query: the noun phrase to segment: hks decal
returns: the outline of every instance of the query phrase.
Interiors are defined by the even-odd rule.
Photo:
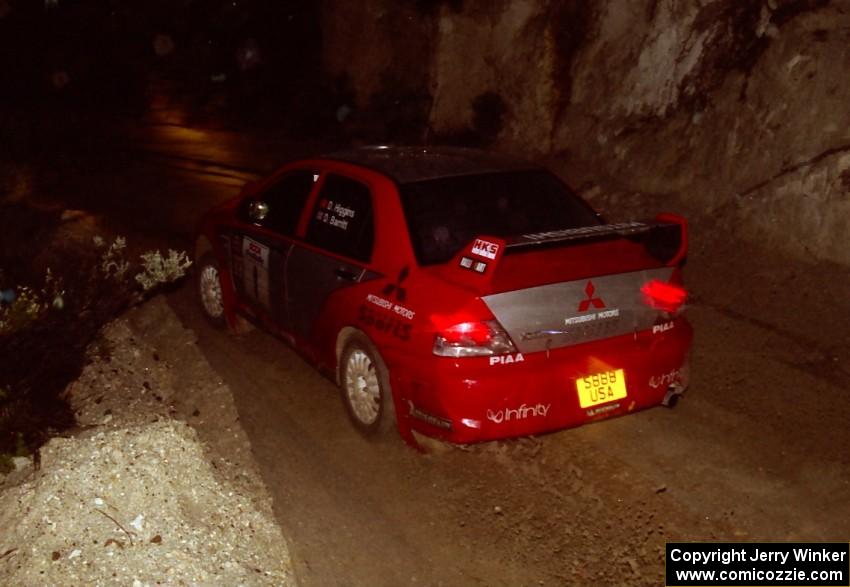
[[[499,245],[491,242],[479,239],[476,239],[473,244],[472,251],[473,254],[478,255],[493,260],[495,259],[499,250]]]

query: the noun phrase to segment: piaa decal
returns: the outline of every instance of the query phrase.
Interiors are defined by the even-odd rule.
[[[670,330],[674,328],[675,323],[672,321],[664,323],[654,325],[652,329],[652,334],[662,333]]]
[[[515,355],[507,355],[491,356],[489,359],[489,363],[491,366],[496,365],[504,365],[517,363],[524,362],[524,357],[521,352]]]

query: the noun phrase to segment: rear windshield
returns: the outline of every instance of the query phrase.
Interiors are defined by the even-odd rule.
[[[602,223],[590,207],[552,174],[542,170],[532,170],[443,178],[401,185],[401,198],[415,254],[420,265],[439,264],[451,259],[476,236],[487,235],[503,237],[597,225]]]

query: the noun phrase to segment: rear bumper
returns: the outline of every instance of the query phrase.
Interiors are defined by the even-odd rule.
[[[687,321],[680,317],[672,330],[657,334],[643,332],[564,348],[493,360],[489,357],[457,359],[430,357],[428,362],[398,370],[411,376],[393,378],[397,396],[397,412],[409,427],[421,433],[455,443],[468,443],[548,432],[651,407],[661,403],[670,389],[680,393],[687,387],[689,374],[688,359],[693,333]],[[624,369],[627,394],[625,398],[587,408],[581,408],[575,381],[581,377],[616,369]]]

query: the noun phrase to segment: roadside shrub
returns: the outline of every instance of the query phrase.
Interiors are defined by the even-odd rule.
[[[159,251],[145,253],[141,255],[143,271],[135,275],[136,282],[140,284],[145,292],[150,291],[160,285],[171,283],[185,275],[192,262],[188,258],[185,251],[178,252],[170,249],[167,257],[163,257]]]
[[[68,383],[78,376],[86,359],[86,349],[103,325],[125,310],[155,294],[161,288],[182,278],[191,264],[185,252],[170,250],[164,255],[158,251],[143,252],[136,261],[128,258],[126,238],[118,236],[110,241],[98,236],[93,239],[91,246],[66,251],[59,270],[46,269],[40,284],[15,284],[0,270],[0,431],[0,455],[20,453],[21,442],[32,450],[49,438],[50,430],[73,426],[73,416],[60,395]]]

